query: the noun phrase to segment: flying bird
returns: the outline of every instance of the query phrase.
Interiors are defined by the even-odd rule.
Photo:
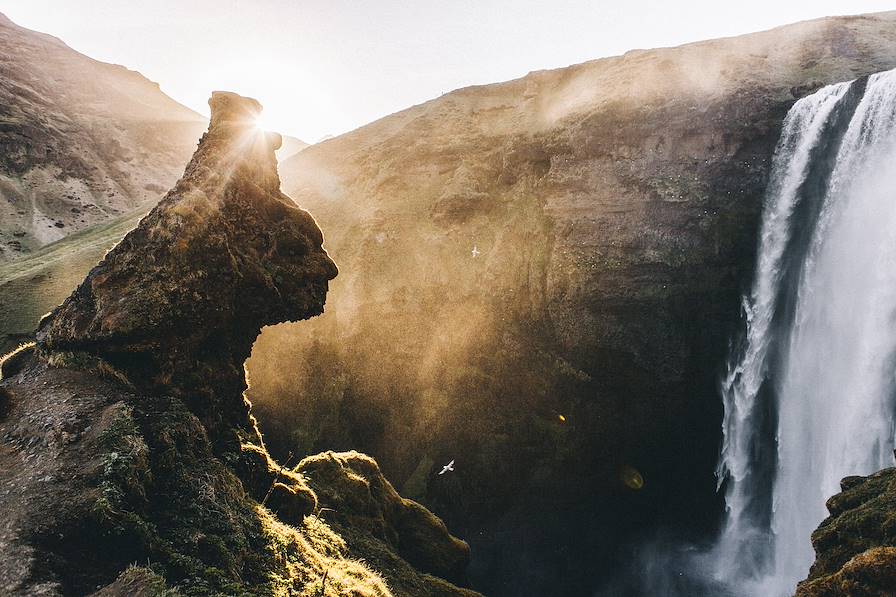
[[[454,469],[455,460],[451,460],[448,464],[446,464],[438,474],[438,475],[442,475],[447,472],[452,472],[456,469]]]

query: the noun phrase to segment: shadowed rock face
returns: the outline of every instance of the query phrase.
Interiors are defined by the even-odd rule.
[[[281,193],[274,152],[281,145],[280,135],[260,132],[254,124],[261,107],[255,100],[217,91],[209,101],[212,113],[210,126],[180,181],[148,215],[103,260],[65,302],[41,322],[36,338],[43,351],[86,352],[100,357],[125,373],[141,390],[184,397],[203,418],[219,417],[241,428],[249,424],[241,394],[245,387],[243,364],[262,325],[307,318],[322,313],[329,281],[336,276],[337,268],[322,247],[322,235],[313,218]]]

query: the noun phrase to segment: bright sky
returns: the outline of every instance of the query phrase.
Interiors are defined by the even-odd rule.
[[[880,11],[895,8],[891,0],[616,0],[610,3],[602,0],[197,0],[0,0],[0,10],[22,26],[56,35],[77,50],[103,61],[123,64],[160,83],[166,94],[206,115],[209,92],[222,88],[258,98],[265,106],[265,126],[313,142],[326,135],[343,133],[380,117],[462,86],[513,79],[533,70],[558,67],[639,48],[675,45],[685,42],[749,32],[819,16]]]

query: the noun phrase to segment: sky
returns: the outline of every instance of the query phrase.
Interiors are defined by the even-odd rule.
[[[755,0],[748,2],[717,0],[538,0],[154,0],[146,3],[127,0],[0,0],[0,11],[20,25],[57,36],[73,48],[96,59],[126,65],[160,84],[166,94],[205,115],[211,90],[229,90],[257,98],[265,107],[263,122],[265,127],[312,142],[348,131],[386,115],[461,87],[518,78],[531,71],[565,66],[634,49],[676,45],[687,42],[751,32],[821,16],[881,11],[896,8],[896,3],[879,0]]]

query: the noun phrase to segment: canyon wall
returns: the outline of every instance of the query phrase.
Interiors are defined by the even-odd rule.
[[[589,594],[622,558],[617,546],[658,526],[686,525],[697,536],[714,525],[720,508],[713,475],[720,438],[719,377],[741,321],[740,300],[752,276],[758,219],[772,155],[785,113],[796,99],[826,84],[896,66],[896,14],[873,16],[825,19],[742,37],[628,54],[552,71],[534,72],[519,80],[457,90],[308,149],[283,165],[284,188],[328,230],[327,248],[344,272],[333,284],[327,313],[309,325],[276,327],[263,333],[249,362],[250,395],[272,448],[281,455],[354,447],[372,454],[406,492],[430,506],[472,543],[475,586],[493,595]],[[450,459],[457,461],[454,474],[437,474]]]
[[[20,257],[48,243],[139,209],[148,210],[179,177],[206,123],[204,117],[172,100],[153,82],[123,66],[104,63],[74,51],[57,38],[19,27],[0,13],[0,199],[0,262]]]

